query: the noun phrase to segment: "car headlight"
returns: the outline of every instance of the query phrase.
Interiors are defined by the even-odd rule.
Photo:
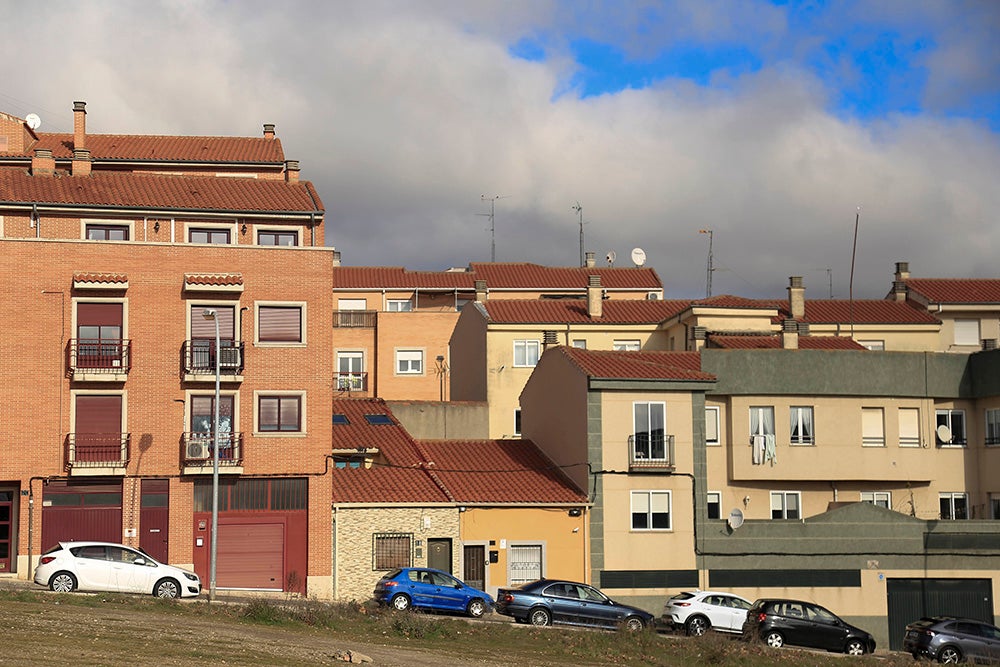
[[[188,580],[193,581],[198,581],[199,579],[198,575],[192,573],[184,572],[184,575]]]

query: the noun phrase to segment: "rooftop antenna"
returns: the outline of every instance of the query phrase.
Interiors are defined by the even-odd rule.
[[[491,262],[496,262],[495,243],[495,202],[499,199],[506,198],[506,196],[495,195],[491,197],[487,197],[484,193],[481,196],[481,202],[489,201],[491,205],[490,213],[476,214],[481,216],[488,217],[490,222],[491,242]]]
[[[706,294],[706,299],[712,296],[712,275],[714,270],[713,265],[713,230],[709,229],[700,229],[698,234],[707,234],[709,238],[709,245],[707,263]]]
[[[820,271],[824,271],[828,274],[829,292],[829,299],[833,299],[833,288],[832,273],[832,269],[828,267],[819,267],[812,270]]]
[[[861,206],[859,205],[856,210],[856,218],[854,232],[854,237],[852,251],[852,257],[849,284],[849,308],[851,331],[851,338],[854,339],[854,311],[853,288],[853,282],[855,263],[858,231]]]
[[[572,208],[574,210],[578,213],[579,219],[579,250],[580,256],[579,265],[584,267],[584,258],[585,254],[584,249],[584,222],[582,216],[582,206],[578,200]]]

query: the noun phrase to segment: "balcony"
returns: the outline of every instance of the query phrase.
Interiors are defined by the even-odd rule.
[[[333,313],[333,328],[374,328],[376,323],[377,315],[377,311],[359,310],[335,310]]]
[[[130,433],[69,433],[65,441],[65,452],[66,468],[73,476],[100,475],[124,475],[130,459]]]
[[[338,392],[368,392],[368,381],[367,372],[338,372],[334,374],[334,389]]]
[[[215,341],[210,339],[196,339],[185,341],[182,352],[182,358],[185,381],[214,381],[216,370],[216,350]],[[232,382],[239,382],[243,380],[244,362],[244,345],[242,341],[238,341],[222,339],[218,354],[220,376],[223,381]]]
[[[675,469],[674,448],[674,435],[640,433],[629,436],[628,440],[629,450],[629,472],[658,473],[670,473]]]
[[[83,339],[70,339],[68,346],[68,366],[71,378],[75,381],[90,381],[121,382],[126,379],[131,367],[131,340]]]
[[[210,432],[185,432],[182,437],[181,448],[181,458],[185,474],[209,474],[213,473],[214,441],[214,435]],[[239,474],[243,472],[243,434],[239,432],[219,432],[219,468],[221,474]]]

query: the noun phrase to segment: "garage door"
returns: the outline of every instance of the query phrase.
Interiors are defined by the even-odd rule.
[[[992,580],[988,579],[894,579],[887,579],[888,624],[891,650],[901,650],[906,624],[925,616],[948,615],[974,619],[993,624]]]
[[[283,590],[285,527],[283,523],[227,523],[223,518],[218,525],[217,587],[232,589]]]

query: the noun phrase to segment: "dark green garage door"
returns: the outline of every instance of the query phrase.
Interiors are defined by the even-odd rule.
[[[889,648],[893,650],[901,650],[906,624],[925,616],[948,615],[979,620],[992,624],[994,619],[991,583],[990,579],[887,579]]]

